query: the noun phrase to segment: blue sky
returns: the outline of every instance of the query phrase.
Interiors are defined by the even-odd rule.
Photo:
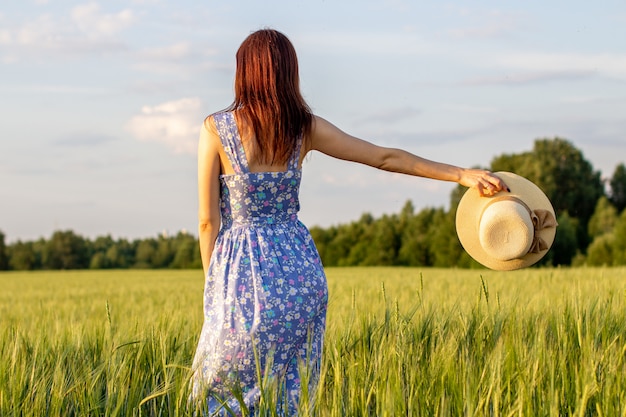
[[[451,1],[365,0],[239,1],[141,0],[131,1],[7,0],[0,7],[0,228],[9,242],[47,237],[56,229],[72,229],[83,236],[145,237],[182,230],[196,231],[196,142],[203,117],[231,103],[235,49],[252,30],[272,26],[290,36],[299,55],[303,93],[314,111],[350,133],[385,146],[400,147],[424,157],[463,166],[488,166],[494,156],[531,150],[535,138],[561,136],[571,141],[606,178],[626,156],[626,5],[623,1],[584,2],[580,1]],[[305,163],[301,195],[301,219],[308,225],[327,226],[356,220],[364,213],[397,213],[409,198],[417,208],[447,205],[452,184],[400,176],[338,161],[314,152]]]

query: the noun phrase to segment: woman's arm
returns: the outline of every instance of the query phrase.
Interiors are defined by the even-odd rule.
[[[424,159],[403,150],[378,146],[345,133],[327,121],[319,117],[315,116],[312,127],[310,145],[312,150],[317,150],[330,156],[341,159],[365,164],[383,170],[433,179],[456,182],[467,187],[475,187],[481,195],[492,195],[506,188],[504,182],[488,171],[475,169],[468,169]]]
[[[220,214],[219,199],[220,187],[219,178],[221,166],[219,154],[220,140],[211,119],[209,117],[202,126],[198,146],[198,193],[199,209],[198,213],[199,223],[199,242],[204,275],[206,277],[213,249],[220,225]]]

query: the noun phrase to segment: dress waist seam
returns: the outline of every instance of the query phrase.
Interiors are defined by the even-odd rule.
[[[287,225],[300,222],[296,214],[291,217],[293,218],[285,219],[278,219],[269,217],[267,218],[260,218],[243,221],[239,221],[223,222],[221,227],[224,229],[239,228],[256,227],[261,227]]]

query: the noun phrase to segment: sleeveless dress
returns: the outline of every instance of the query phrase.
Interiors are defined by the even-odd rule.
[[[302,389],[300,371],[307,369],[308,393],[314,393],[319,373],[328,298],[327,282],[317,249],[308,230],[298,219],[301,172],[298,166],[302,138],[298,138],[298,145],[284,172],[250,172],[234,116],[230,111],[213,114],[220,140],[236,174],[220,176],[220,195],[221,227],[216,240],[205,283],[204,296],[204,322],[193,362],[192,400],[205,401],[210,415],[229,415],[222,403],[239,416],[241,399],[252,413],[260,397],[259,373],[263,385],[273,379],[279,388],[280,414],[287,409],[290,416],[295,413]]]

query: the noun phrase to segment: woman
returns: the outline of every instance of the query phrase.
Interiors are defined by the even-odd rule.
[[[238,414],[245,408],[253,410],[261,395],[260,385],[274,381],[279,392],[279,406],[287,415],[296,413],[303,382],[307,381],[309,393],[315,387],[321,358],[327,301],[326,279],[320,259],[308,230],[298,219],[301,164],[308,152],[316,150],[336,158],[362,163],[379,169],[458,183],[468,187],[475,187],[481,195],[493,195],[506,186],[499,178],[486,171],[460,168],[423,159],[402,150],[380,147],[345,133],[327,121],[312,114],[300,93],[297,58],[293,46],[283,34],[273,30],[261,30],[251,34],[238,49],[234,102],[227,110],[209,116],[204,122],[198,148],[199,220],[199,239],[204,272],[206,279],[204,295],[204,323],[194,361],[194,399],[206,400],[210,413],[223,409]]]

